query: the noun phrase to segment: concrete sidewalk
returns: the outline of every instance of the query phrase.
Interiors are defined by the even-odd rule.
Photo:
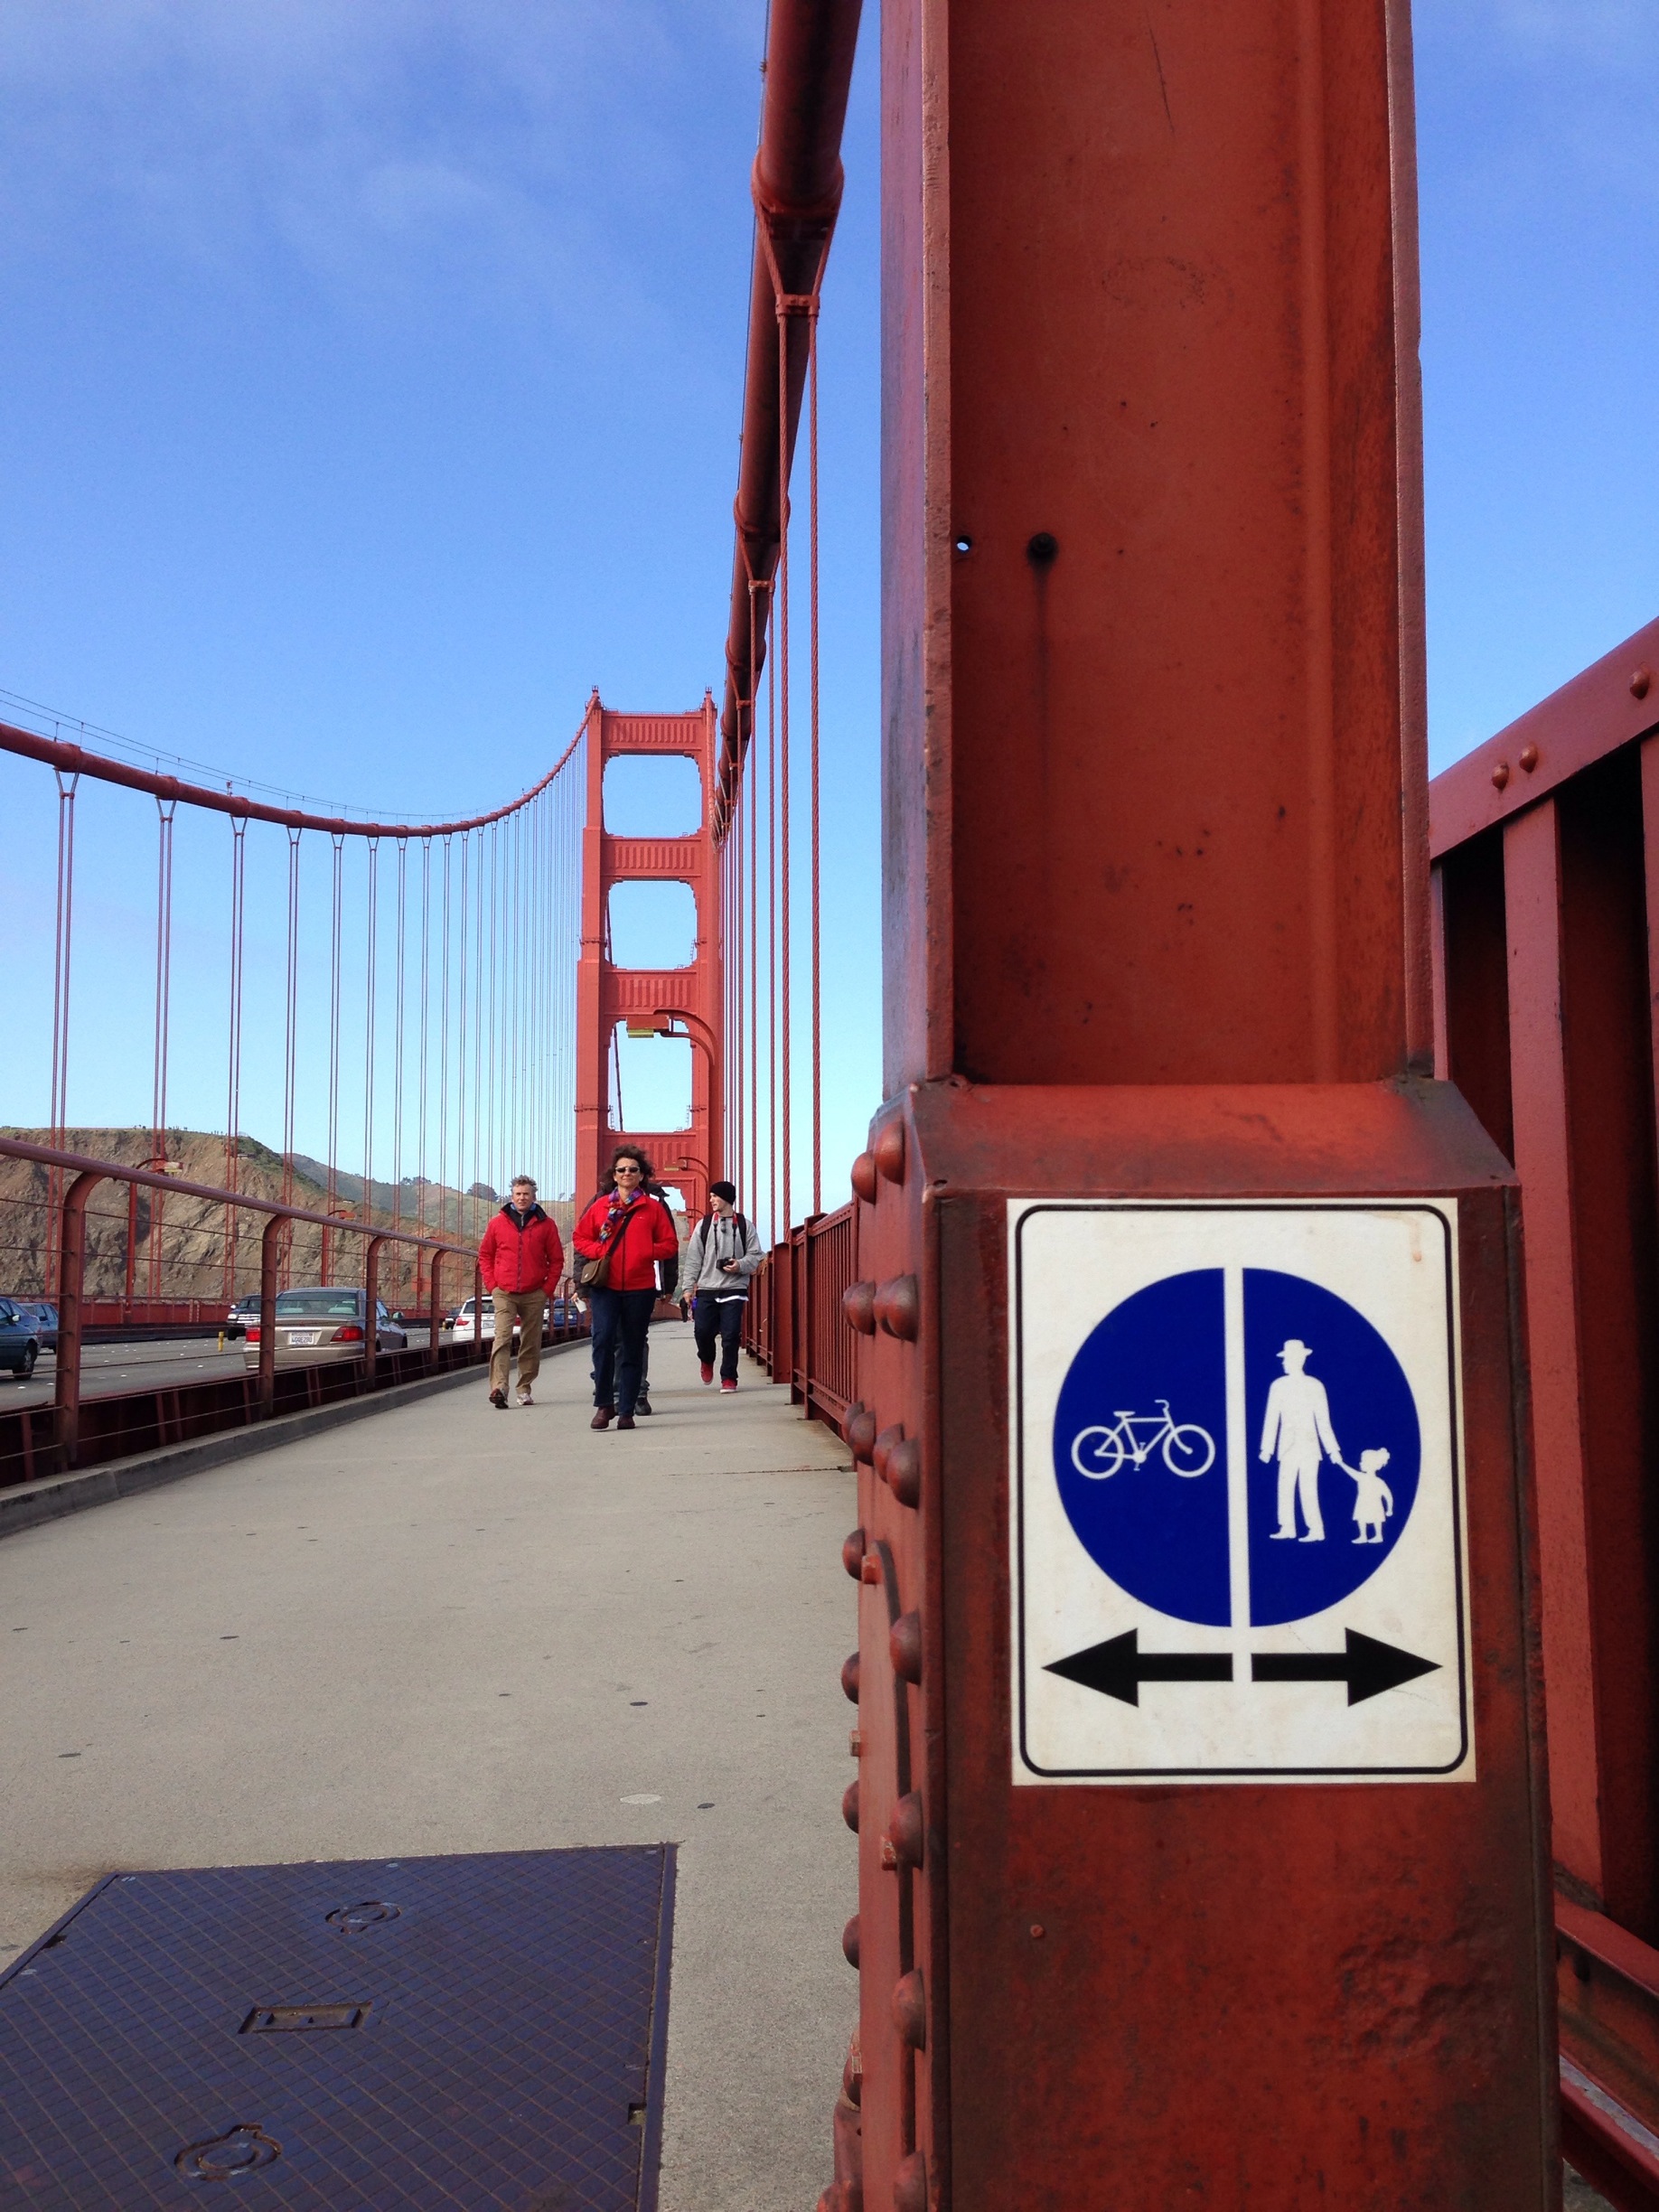
[[[1,1545],[0,1964],[108,1870],[678,1840],[682,1842],[670,2011],[661,2212],[799,2212],[830,2178],[830,2117],[858,1999],[838,1938],[856,1902],[856,1843],[839,1818],[851,1713],[837,1677],[856,1635],[855,1592],[839,1561],[856,1494],[839,1440],[799,1416],[748,1363],[736,1399],[700,1387],[688,1331],[672,1323],[652,1330],[653,1416],[630,1435],[588,1430],[585,1359],[567,1355],[545,1367],[533,1410],[493,1412],[480,1383],[23,1533]]]

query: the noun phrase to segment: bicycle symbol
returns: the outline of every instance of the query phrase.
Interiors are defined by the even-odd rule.
[[[1075,1437],[1071,1448],[1072,1462],[1079,1474],[1091,1480],[1103,1480],[1116,1474],[1129,1458],[1139,1467],[1161,1446],[1163,1460],[1171,1473],[1189,1479],[1204,1475],[1214,1462],[1215,1445],[1209,1432],[1196,1423],[1178,1424],[1171,1417],[1168,1401],[1160,1398],[1161,1416],[1143,1416],[1126,1410],[1116,1410],[1114,1426],[1087,1426]],[[1143,1443],[1138,1438],[1135,1429],[1150,1426],[1156,1432]]]

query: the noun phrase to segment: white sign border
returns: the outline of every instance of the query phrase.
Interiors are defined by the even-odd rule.
[[[1457,1200],[1430,1195],[1411,1197],[1336,1196],[1313,1198],[1148,1199],[1036,1196],[1008,1199],[1008,1374],[1011,1640],[1010,1663],[1013,1776],[1017,1786],[1129,1786],[1353,1784],[1377,1785],[1476,1780],[1469,1672],[1469,1604]],[[1460,1736],[1457,1757],[1439,1766],[1382,1767],[1043,1768],[1031,1760],[1026,1746],[1025,1416],[1022,1369],[1021,1230],[1027,1220],[1042,1213],[1160,1214],[1319,1213],[1352,1211],[1430,1215],[1445,1242],[1452,1530]]]

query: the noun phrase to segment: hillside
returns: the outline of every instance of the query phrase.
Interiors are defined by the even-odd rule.
[[[160,1211],[161,1296],[167,1298],[217,1298],[223,1285],[225,1208],[211,1201],[140,1188],[136,1209],[136,1286],[139,1297],[147,1295],[155,1208]],[[0,1157],[0,1289],[19,1298],[43,1294],[49,1169],[33,1163]],[[467,1193],[411,1177],[397,1187],[377,1180],[371,1186],[371,1221],[390,1227],[395,1206],[406,1229],[420,1222],[464,1244],[474,1245],[498,1201],[491,1195]],[[119,1297],[125,1287],[128,1231],[128,1193],[112,1183],[95,1191],[88,1209],[88,1292],[95,1297]],[[221,1187],[225,1178],[225,1139],[221,1134],[177,1129],[168,1133],[167,1152],[186,1179]],[[152,1152],[149,1129],[73,1128],[65,1133],[66,1148],[95,1158],[136,1166]],[[250,1195],[276,1199],[282,1195],[283,1167],[279,1153],[245,1135],[238,1142],[237,1185]],[[244,1213],[236,1229],[235,1282],[240,1291],[258,1288],[261,1219]],[[321,1279],[323,1230],[303,1223],[295,1227],[287,1275],[295,1283]],[[292,1200],[309,1210],[328,1211],[323,1164],[295,1155]],[[412,1296],[412,1253],[399,1265],[391,1247],[381,1253],[383,1292],[392,1303]],[[342,1234],[330,1271],[349,1280],[360,1278],[361,1239]],[[357,1212],[362,1186],[361,1177],[338,1176],[336,1205]],[[568,1199],[547,1204],[568,1246],[573,1208]],[[453,1298],[464,1293],[459,1263],[451,1261],[445,1270],[445,1289]],[[12,1127],[0,1133],[28,1141],[50,1142],[48,1130]]]

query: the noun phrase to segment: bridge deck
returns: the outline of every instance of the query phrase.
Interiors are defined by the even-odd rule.
[[[839,1930],[856,1902],[855,1846],[836,1810],[850,1769],[839,1666],[854,1639],[854,1596],[838,1556],[856,1506],[842,1446],[745,1367],[743,1391],[726,1400],[698,1385],[688,1331],[653,1330],[654,1415],[630,1436],[587,1429],[583,1353],[557,1354],[544,1368],[535,1409],[495,1414],[477,1389],[457,1392],[21,1534],[0,1545],[0,1615],[7,1693],[0,1709],[0,1966],[106,1871],[679,1840],[681,1847],[670,2017],[662,2212],[772,2212],[811,2203],[829,2177],[829,2111],[856,2010],[856,1980],[839,1956]]]

